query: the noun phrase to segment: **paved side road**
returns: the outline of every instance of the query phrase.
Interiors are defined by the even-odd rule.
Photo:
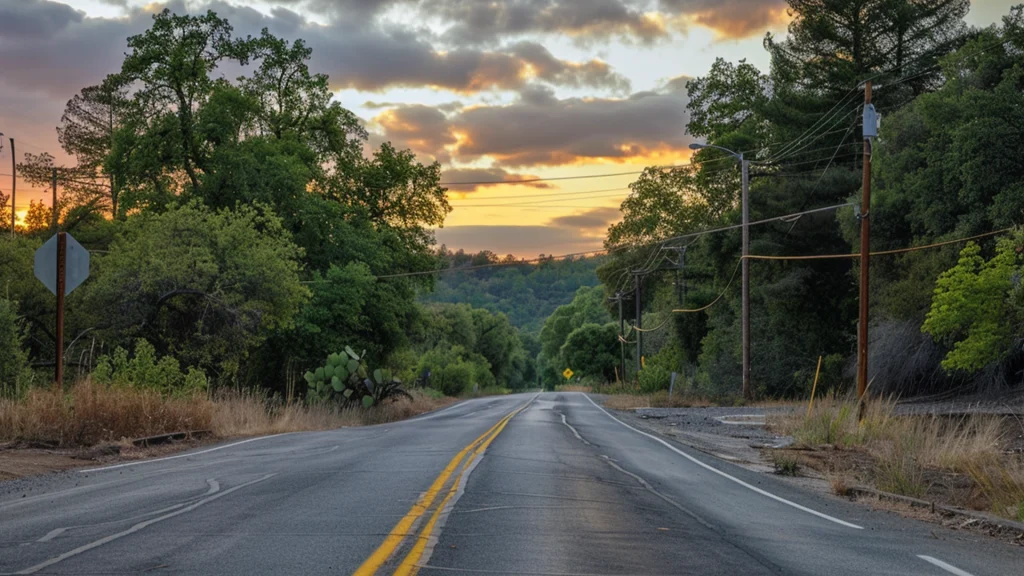
[[[551,393],[472,400],[413,420],[388,425],[261,438],[207,448],[170,458],[0,485],[0,574],[100,574],[146,572],[180,574],[527,574],[550,575],[677,574],[801,574],[1014,575],[1024,573],[1024,550],[815,495],[631,428],[612,417],[582,393]]]

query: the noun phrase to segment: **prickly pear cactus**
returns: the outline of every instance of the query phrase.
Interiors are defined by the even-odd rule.
[[[360,356],[351,347],[346,346],[343,353],[334,353],[328,356],[324,365],[304,374],[307,385],[307,401],[311,403],[335,402],[344,406],[361,406],[368,409],[385,401],[389,401],[401,397],[411,398],[401,385],[400,381],[394,378],[390,370],[377,368],[371,371],[365,362],[365,350]]]

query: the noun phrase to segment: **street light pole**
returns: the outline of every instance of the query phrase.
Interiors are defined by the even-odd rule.
[[[742,277],[741,300],[742,376],[742,390],[744,400],[749,401],[753,399],[751,390],[750,373],[751,360],[750,355],[750,311],[749,274],[749,163],[740,152],[738,156],[741,164],[742,180],[741,210],[742,214],[742,249],[741,272]]]
[[[743,398],[748,401],[753,399],[750,376],[751,370],[750,350],[749,283],[749,161],[745,159],[743,153],[738,153],[720,146],[691,143],[689,147],[693,150],[698,150],[704,148],[716,148],[729,154],[740,162],[742,178],[741,204],[742,222],[742,245],[741,274],[742,278],[741,297],[741,334],[742,356],[742,386]]]

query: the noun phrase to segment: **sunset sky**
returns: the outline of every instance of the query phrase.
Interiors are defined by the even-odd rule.
[[[304,38],[314,51],[312,69],[329,75],[338,100],[365,121],[374,144],[387,140],[415,151],[424,162],[441,161],[446,182],[512,180],[641,172],[645,165],[683,163],[688,159],[685,80],[706,73],[715,58],[746,59],[765,70],[769,61],[761,43],[766,31],[784,35],[788,19],[784,0],[291,0],[146,3],[129,0],[46,1],[0,0],[0,132],[5,133],[0,174],[10,174],[9,136],[16,138],[18,155],[48,151],[67,163],[54,131],[66,102],[80,89],[119,69],[128,37],[148,27],[152,13],[167,7],[178,13],[213,10],[230,21],[237,35],[257,34],[262,27],[286,39]],[[635,174],[527,184],[449,185],[454,211],[436,237],[450,248],[483,249],[525,257],[583,251],[599,247],[608,225],[619,219],[618,206]],[[974,25],[989,25],[1008,12],[1011,0],[976,0],[967,21]],[[49,194],[19,182],[18,211]],[[10,193],[10,176],[0,176],[0,190]]]

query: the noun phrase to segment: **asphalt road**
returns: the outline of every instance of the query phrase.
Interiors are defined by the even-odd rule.
[[[478,399],[408,421],[379,426],[266,437],[215,446],[160,460],[0,483],[0,573],[33,574],[402,574],[416,572],[425,575],[478,574],[610,575],[615,574],[781,574],[1024,575],[1024,549],[811,494],[767,476],[745,470],[627,427],[579,393],[549,393]]]

